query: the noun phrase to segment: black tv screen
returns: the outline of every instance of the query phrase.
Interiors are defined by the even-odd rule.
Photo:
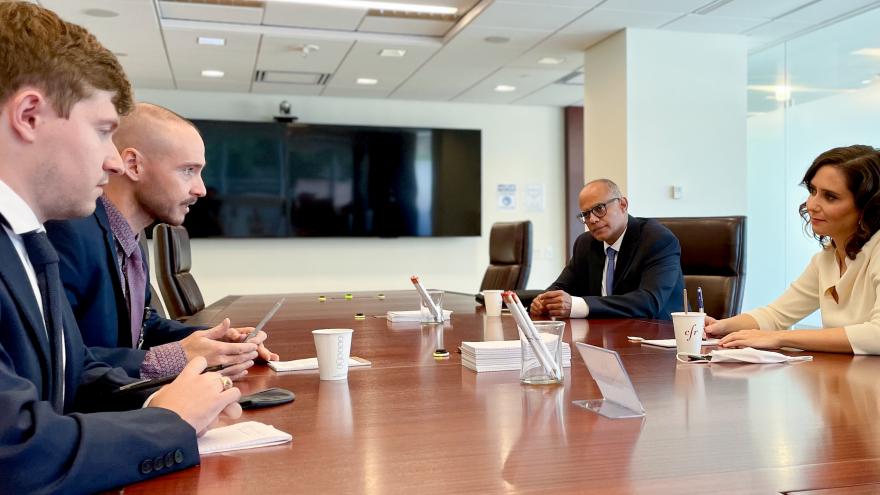
[[[205,142],[207,168],[202,172],[208,194],[192,207],[184,223],[191,237],[383,237],[479,236],[481,232],[481,134],[479,130],[409,128],[240,122],[195,120]]]

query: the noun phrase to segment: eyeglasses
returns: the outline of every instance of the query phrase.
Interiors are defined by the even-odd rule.
[[[607,211],[607,205],[616,200],[620,200],[622,198],[616,197],[610,199],[604,203],[600,203],[594,206],[588,210],[580,213],[576,216],[582,223],[586,224],[589,218],[590,214],[594,215],[597,218],[602,218],[606,215]]]

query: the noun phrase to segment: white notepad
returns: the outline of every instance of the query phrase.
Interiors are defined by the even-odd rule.
[[[198,439],[199,454],[207,454],[277,445],[292,441],[292,435],[265,424],[253,421],[248,421],[210,430]]]
[[[668,348],[675,348],[677,344],[676,343],[676,339],[671,339],[643,340],[642,339],[641,344],[661,347]],[[718,345],[720,339],[714,338],[716,339],[711,339],[703,340],[701,344],[703,346],[709,346]]]
[[[309,358],[287,361],[268,361],[268,365],[277,372],[312,370],[317,370],[318,366],[317,357]],[[371,362],[363,358],[351,356],[349,359],[349,367],[356,367],[371,366]]]
[[[421,311],[416,310],[414,311],[387,311],[386,318],[392,322],[421,322]],[[450,320],[452,312],[451,310],[443,310],[443,315],[444,321]]]

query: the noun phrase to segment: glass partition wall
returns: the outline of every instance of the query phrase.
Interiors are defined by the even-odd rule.
[[[880,30],[875,29],[880,21],[880,9],[874,9],[800,36],[784,43],[750,54],[748,74],[748,237],[747,284],[743,309],[750,309],[770,302],[779,295],[799,276],[819,247],[818,243],[807,234],[797,210],[808,194],[799,184],[806,170],[817,155],[831,147],[864,144],[880,147]],[[814,314],[803,322],[807,326],[820,326],[819,314]]]

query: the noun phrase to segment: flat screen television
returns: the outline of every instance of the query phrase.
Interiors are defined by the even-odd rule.
[[[205,142],[207,167],[202,172],[208,194],[192,207],[184,223],[191,237],[402,237],[481,236],[481,131],[475,130],[237,122],[206,120],[195,120]]]

